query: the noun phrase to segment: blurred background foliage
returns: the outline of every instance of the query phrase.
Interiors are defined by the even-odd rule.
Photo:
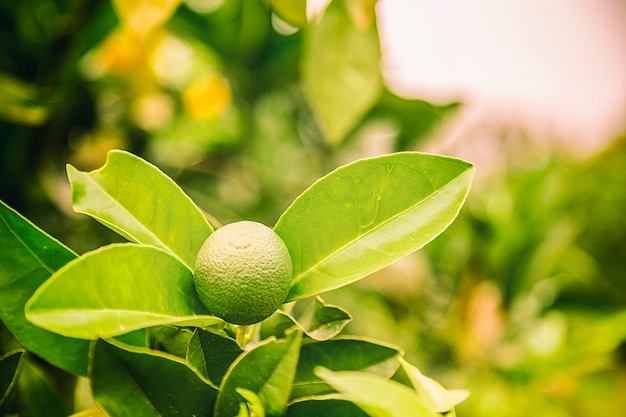
[[[356,158],[403,150],[421,150],[453,122],[463,103],[440,105],[398,97],[387,89],[379,69],[380,52],[374,0],[336,0],[323,12],[307,12],[306,0],[27,0],[16,2],[0,0],[0,199],[79,253],[121,239],[103,227],[72,212],[64,168],[66,161],[85,171],[101,167],[110,148],[128,149],[151,161],[175,179],[200,207],[222,224],[247,218],[271,225],[298,194],[321,175]],[[480,176],[457,222],[427,248],[354,285],[328,293],[324,298],[347,308],[356,318],[346,331],[374,337],[400,345],[412,362],[451,388],[469,388],[472,396],[457,409],[460,416],[582,416],[615,415],[626,408],[626,260],[626,141],[619,137],[604,153],[572,160],[554,148],[538,151],[531,140],[512,143],[504,131],[497,168]],[[33,360],[29,366],[39,383],[30,385],[50,396],[52,382]],[[15,346],[1,331],[0,354]],[[28,409],[32,416],[43,415],[33,407]]]

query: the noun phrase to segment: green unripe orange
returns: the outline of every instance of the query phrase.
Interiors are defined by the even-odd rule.
[[[218,229],[208,237],[198,253],[195,266],[194,279],[197,293],[201,301],[213,315],[220,317],[231,324],[247,325],[259,322],[268,317],[278,309],[285,300],[289,291],[292,274],[292,262],[287,247],[279,236],[270,228],[260,223],[249,221],[243,221],[229,224]]]

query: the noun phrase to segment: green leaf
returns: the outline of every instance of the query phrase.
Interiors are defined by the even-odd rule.
[[[340,307],[327,304],[318,296],[308,307],[297,320],[303,330],[305,331],[306,335],[316,340],[327,340],[332,338],[339,334],[343,329],[352,319],[351,315]]]
[[[438,413],[452,413],[454,416],[454,406],[466,399],[468,395],[468,391],[458,390],[454,390],[453,395],[440,384],[436,381],[422,374],[418,368],[401,358],[400,361],[402,368],[407,375],[416,393],[429,409]]]
[[[302,400],[296,401],[289,405],[287,412],[286,417],[317,417],[321,416],[326,417],[368,417],[368,415],[356,405],[352,402],[338,398],[315,397]]]
[[[357,28],[335,0],[327,9],[321,22],[316,25],[309,25],[305,33],[304,53],[302,60],[302,78],[304,94],[319,124],[326,135],[328,142],[334,145],[341,143],[359,120],[372,108],[382,91],[382,82],[379,67],[380,54],[377,30],[374,25],[364,29]]]
[[[474,167],[469,163],[458,159],[414,152],[405,152],[356,161],[332,172],[319,180],[298,197],[279,219],[275,227],[276,233],[284,240],[292,256],[294,272],[291,289],[286,301],[301,299],[349,284],[394,262],[404,256],[422,247],[444,231],[456,217],[467,196],[474,173]]]
[[[19,368],[24,351],[21,350],[10,352],[0,358],[0,406],[3,404],[11,392],[16,382]]]
[[[215,412],[215,417],[230,417],[236,415],[239,411],[239,405],[244,399],[236,392],[237,388],[242,388],[253,392],[260,398],[266,413],[270,417],[282,415],[286,409],[298,359],[302,334],[298,331],[293,331],[288,334],[286,339],[269,339],[243,354],[234,362],[224,378],[219,391]]]
[[[295,398],[329,393],[334,391],[315,374],[315,368],[319,366],[335,371],[361,371],[379,375],[389,379],[397,370],[402,352],[399,348],[367,340],[363,338],[345,337],[319,342],[307,343],[302,345],[291,397]]]
[[[95,344],[93,352],[93,365],[90,373],[92,389],[95,403],[109,415],[118,417],[179,416],[210,416],[218,391],[178,357],[149,349],[133,347],[113,341],[98,340]]]
[[[0,200],[0,318],[22,346],[59,368],[78,375],[87,375],[89,345],[86,341],[64,337],[33,325],[26,319],[24,311],[26,303],[36,290],[41,285],[58,269],[77,257],[72,251],[31,223]]]
[[[395,381],[384,378],[380,376],[361,372],[348,371],[334,372],[322,367],[318,367],[315,372],[322,379],[345,396],[345,398],[355,403],[371,417],[404,417],[408,416],[419,417],[437,417],[438,415],[430,410],[411,389]]]
[[[186,357],[189,364],[210,380],[216,385],[220,385],[224,376],[231,365],[243,352],[235,340],[228,337],[219,335],[200,329],[196,329],[189,343]]]
[[[301,27],[306,26],[307,22],[306,4],[306,0],[269,0],[269,3],[272,9],[281,19],[290,24],[297,27]]]
[[[26,317],[34,324],[67,336],[90,339],[111,337],[142,328],[167,324],[209,326],[222,324],[223,320],[210,315],[197,297],[191,272],[165,251],[149,246],[140,246],[132,244],[114,244],[94,250],[69,263],[58,271],[37,290],[26,306]]]
[[[72,189],[72,204],[76,212],[86,214],[133,242],[154,246],[166,250],[193,271],[197,254],[200,248],[213,229],[201,211],[176,183],[157,168],[144,160],[127,152],[116,150],[109,152],[105,165],[97,170],[87,173],[68,165],[67,170]]]

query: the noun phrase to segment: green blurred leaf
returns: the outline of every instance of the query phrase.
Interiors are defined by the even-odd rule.
[[[167,22],[181,2],[183,0],[112,0],[121,21],[134,32],[141,36],[145,36],[160,26]]]
[[[427,406],[431,410],[438,413],[450,414],[450,417],[455,415],[454,407],[466,399],[469,393],[463,390],[455,390],[452,394],[438,382],[422,374],[419,369],[400,357],[400,363],[404,371],[408,377],[415,391],[420,398]]]
[[[215,412],[215,417],[228,417],[238,414],[239,406],[243,399],[236,391],[238,387],[254,392],[261,400],[265,411],[268,416],[281,416],[286,409],[296,368],[302,335],[300,331],[293,331],[288,334],[286,339],[270,339],[258,345],[253,349],[244,353],[233,364],[225,376],[219,391]]]
[[[26,349],[38,355],[55,366],[75,374],[87,375],[89,344],[82,340],[66,338],[33,325],[26,319],[24,311],[25,305],[36,289],[50,277],[52,273],[77,257],[72,251],[31,223],[0,200],[0,317],[10,331]]]
[[[66,417],[71,410],[72,403],[71,397],[68,397],[71,392],[64,389],[63,384],[64,382],[61,373],[57,373],[48,372],[45,365],[40,361],[29,355],[27,355],[23,358],[22,362],[16,388],[16,394],[18,394],[17,402],[23,414],[32,417]]]
[[[3,404],[11,392],[15,384],[16,383],[22,356],[24,352],[20,350],[8,353],[0,358],[0,406]]]
[[[72,204],[76,212],[87,214],[131,241],[142,244],[151,245],[164,249],[180,260],[189,269],[193,271],[197,253],[204,242],[213,230],[201,211],[176,183],[157,168],[144,160],[127,152],[115,150],[108,153],[106,164],[100,169],[87,173],[68,165],[67,170],[72,187]]]
[[[71,262],[57,272],[37,290],[26,306],[26,316],[32,322],[49,330],[68,336],[89,339],[111,337],[141,328],[166,324],[209,326],[222,324],[223,320],[210,315],[197,297],[191,272],[165,251],[149,246],[140,246],[133,244],[115,244],[94,250]]]
[[[272,9],[281,19],[290,24],[297,27],[304,27],[307,23],[306,0],[269,0],[269,3]]]
[[[84,410],[73,414],[69,417],[108,417],[103,411],[97,408],[92,408]]]
[[[224,376],[231,365],[243,352],[235,340],[227,337],[219,335],[200,329],[196,329],[189,343],[186,358],[190,365],[196,369],[215,384],[220,385]]]
[[[96,403],[109,415],[118,417],[179,416],[209,416],[214,405],[217,392],[216,388],[212,387],[182,360],[175,356],[142,348],[137,348],[111,341],[98,340],[95,344],[93,352],[93,365],[90,373],[92,390]]]
[[[413,100],[400,97],[387,90],[385,90],[368,117],[374,119],[391,120],[398,125],[398,130],[395,147],[395,151],[403,151],[415,149],[417,143],[430,137],[430,135],[458,110],[461,104],[453,103],[438,106],[422,100]]]
[[[399,348],[367,340],[363,338],[347,337],[330,340],[303,344],[301,350],[291,397],[295,398],[328,393],[334,391],[315,374],[315,368],[319,366],[335,371],[361,371],[379,375],[389,379],[397,370],[402,352]]]
[[[50,109],[48,105],[43,105],[40,97],[41,93],[37,86],[31,84],[3,72],[0,72],[0,118],[12,123],[16,123],[28,126],[40,126],[48,120],[50,113]]]
[[[437,417],[438,415],[430,410],[411,389],[395,381],[389,380],[379,376],[367,373],[350,371],[334,372],[322,367],[318,367],[315,372],[319,377],[345,396],[348,400],[352,401],[372,417],[404,417],[408,416],[419,417]]]
[[[361,30],[366,30],[374,23],[376,15],[376,10],[375,8],[377,0],[343,0],[348,14],[354,25]]]
[[[316,25],[310,25],[305,32],[304,52],[301,64],[303,90],[309,104],[329,143],[335,145],[339,144],[376,102],[382,91],[382,83],[379,65],[380,56],[378,34],[374,25],[364,30],[359,30],[335,0],[327,9],[321,22]]]
[[[298,197],[279,219],[274,230],[285,242],[292,256],[294,272],[291,289],[286,301],[301,299],[349,284],[394,262],[404,256],[422,247],[444,231],[456,217],[467,196],[474,173],[474,167],[469,163],[458,159],[422,153],[407,152],[360,160],[340,168],[320,179]]]
[[[344,399],[337,398],[315,397],[314,398],[299,400],[290,404],[287,411],[286,417],[368,417],[368,415],[356,405],[352,402]]]
[[[305,331],[306,335],[316,340],[327,340],[332,338],[339,334],[343,329],[352,319],[351,315],[340,307],[327,304],[318,295],[297,320],[303,330]]]

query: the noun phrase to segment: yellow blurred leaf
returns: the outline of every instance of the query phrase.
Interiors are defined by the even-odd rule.
[[[230,87],[226,79],[222,77],[212,75],[197,80],[190,84],[183,92],[182,99],[185,110],[192,119],[199,120],[211,120],[223,114],[228,108],[232,101],[232,96]]]
[[[356,27],[360,30],[366,30],[370,27],[374,20],[376,11],[375,8],[377,0],[345,0],[347,11],[350,18]]]
[[[140,36],[144,37],[157,28],[165,23],[173,14],[181,2],[181,0],[113,0],[114,7],[121,21],[134,32]]]

